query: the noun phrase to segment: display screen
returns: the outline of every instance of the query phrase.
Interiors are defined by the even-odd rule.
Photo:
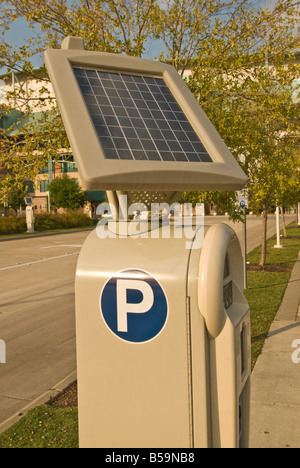
[[[223,289],[223,297],[224,305],[225,309],[227,309],[231,306],[233,302],[232,285],[232,281],[231,281],[225,285]]]

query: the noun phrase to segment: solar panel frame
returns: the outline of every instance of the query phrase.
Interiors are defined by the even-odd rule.
[[[173,67],[159,62],[113,54],[65,49],[67,50],[48,50],[45,54],[45,61],[72,150],[76,161],[83,186],[88,190],[157,191],[211,190],[233,190],[242,188],[247,182],[246,176],[184,82]],[[102,79],[111,91],[111,99],[128,99],[129,90],[138,93],[149,93],[151,89],[142,82],[143,77],[163,80],[164,85],[175,99],[170,104],[174,115],[181,109],[179,120],[174,121],[177,126],[181,125],[183,139],[180,144],[183,152],[177,151],[176,162],[172,152],[164,140],[155,140],[155,149],[143,141],[151,129],[152,140],[160,132],[165,138],[169,130],[167,120],[161,120],[158,128],[157,119],[146,119],[147,112],[160,112],[154,98],[151,111],[147,106],[139,106],[139,111],[144,113],[143,120],[137,117],[135,107],[128,102],[129,108],[123,107],[117,118],[124,124],[129,117],[127,110],[131,113],[130,120],[138,137],[130,148],[118,140],[118,155],[110,153],[115,159],[107,158],[108,150],[117,150],[111,133],[113,127],[115,141],[121,128],[117,129],[116,120],[111,106],[106,107],[105,126],[99,111],[99,100],[104,103],[105,91],[99,84],[99,80],[94,77],[95,72],[103,74]],[[192,133],[199,137],[198,146],[202,143],[212,162],[196,162],[188,137],[192,126]],[[114,80],[107,80],[107,73],[123,74],[127,76],[127,87],[119,83],[118,92],[114,85]],[[78,82],[73,69],[79,68],[87,70],[93,89],[86,84],[84,73]],[[145,121],[153,127],[146,130]],[[135,159],[129,159],[129,151],[132,157],[134,152]],[[99,140],[98,131],[103,132]],[[98,96],[97,105],[94,96]],[[132,76],[136,77],[133,83]]]

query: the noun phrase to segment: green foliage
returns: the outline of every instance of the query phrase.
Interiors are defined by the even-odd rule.
[[[3,235],[5,234],[22,233],[26,231],[27,227],[25,218],[5,217],[1,217],[0,220],[0,234]]]
[[[79,185],[77,180],[69,178],[66,174],[61,178],[56,178],[49,184],[49,188],[51,200],[55,200],[55,208],[65,208],[75,210],[79,208],[84,206],[84,203],[87,199],[87,193],[81,189]]]
[[[9,193],[9,197],[6,200],[6,205],[10,210],[14,210],[17,211],[20,207],[21,206],[24,210],[26,206],[25,201],[25,197],[27,193],[27,187],[24,188],[26,189],[21,190],[17,189],[15,190],[11,189]]]
[[[243,220],[243,211],[239,207],[236,201],[236,192],[201,192],[194,191],[190,192],[184,192],[180,200],[184,203],[190,203],[194,206],[198,203],[204,203],[206,210],[208,210],[211,205],[217,205],[221,213],[228,212],[231,220],[235,222]]]
[[[296,62],[295,49],[299,48],[299,34],[290,28],[293,21],[299,17],[299,10],[292,16],[292,4],[284,15],[283,8],[289,4],[278,2],[272,13],[268,11],[257,14],[249,9],[240,15],[235,11],[227,23],[218,22],[216,34],[213,41],[207,38],[194,63],[193,72],[187,83],[212,122],[248,176],[249,207],[256,213],[264,212],[263,234],[266,228],[267,213],[272,205],[293,204],[300,200],[299,109],[299,102],[295,101],[293,84],[295,77],[299,76],[300,68]],[[262,236],[262,245],[261,264],[265,264],[266,244],[266,237]],[[216,204],[219,197],[217,193],[212,196]],[[248,28],[251,23],[254,29]]]
[[[56,230],[76,228],[87,227],[95,225],[98,219],[92,219],[85,214],[81,214],[70,210],[68,213],[62,214],[44,214],[36,215],[35,220],[35,230],[39,232],[51,230]],[[25,233],[27,229],[26,221],[25,218],[7,217],[0,217],[0,235]]]
[[[81,214],[73,211],[69,211],[68,213],[60,214],[42,214],[36,216],[35,227],[36,231],[42,231],[60,229],[78,228],[83,227],[93,226],[96,222],[85,214]]]
[[[295,65],[295,57],[290,50],[290,57],[279,52],[274,44],[274,56],[271,63],[266,64],[262,54],[245,55],[241,50],[237,61],[232,57],[223,58],[220,67],[216,67],[209,61],[204,63],[198,62],[193,75],[189,81],[189,85],[213,123],[249,177],[248,185],[251,209],[256,212],[261,211],[265,205],[267,209],[272,205],[281,204],[288,200],[292,203],[298,202],[300,195],[300,175],[298,169],[300,165],[299,146],[299,105],[292,100],[293,89],[292,82],[300,71],[299,65]],[[287,38],[282,36],[280,45],[288,49]]]

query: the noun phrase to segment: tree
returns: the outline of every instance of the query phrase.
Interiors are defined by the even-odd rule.
[[[62,148],[71,150],[53,94],[45,83],[49,81],[45,67],[36,70],[32,64],[34,56],[43,54],[47,47],[59,47],[63,39],[70,35],[84,37],[87,49],[141,56],[145,42],[153,37],[153,24],[158,6],[156,0],[106,0],[75,0],[71,3],[67,0],[14,0],[8,1],[0,0],[0,31],[2,38],[0,45],[0,69],[6,68],[8,73],[21,73],[36,81],[35,89],[22,89],[17,86],[8,93],[6,102],[0,105],[0,115],[10,116],[14,112],[20,114],[16,121],[0,135],[0,170],[6,174],[0,189],[0,202],[8,198],[13,187],[22,188],[24,180],[33,180],[39,169],[47,165],[48,160],[55,154],[59,157]],[[32,38],[18,49],[14,50],[5,35],[15,21],[25,18],[32,31]]]
[[[299,43],[299,36],[291,30],[292,19],[285,15],[277,16],[277,24],[267,11],[265,18],[266,24],[263,28],[266,34],[260,45],[251,50],[252,37],[246,33],[238,43],[232,43],[230,54],[225,53],[226,43],[208,43],[208,50],[200,54],[194,68],[189,84],[200,103],[248,175],[249,179],[248,188],[251,208],[263,214],[262,233],[262,251],[260,264],[264,266],[266,259],[266,242],[267,214],[270,207],[275,204],[279,204],[284,194],[291,190],[291,181],[294,185],[295,198],[299,197],[299,178],[295,176],[300,165],[299,158],[299,104],[293,102],[292,97],[293,89],[292,82],[299,73],[299,65],[295,65],[294,50]]]
[[[38,112],[34,118],[34,107],[26,109],[21,113],[12,126],[1,134],[0,141],[0,172],[6,175],[1,179],[0,194],[0,203],[4,203],[17,191],[22,191],[24,187],[24,182],[28,180],[35,180],[36,175],[40,169],[48,165],[49,158],[56,154],[59,159],[62,148],[69,148],[69,144],[60,115],[55,108]],[[1,109],[5,115],[10,115],[13,111],[12,103],[8,103],[6,107]]]
[[[10,190],[10,194],[6,201],[4,205],[5,210],[5,212],[7,208],[9,211],[12,210],[16,211],[20,209],[25,209],[26,206],[25,201],[25,197],[27,192],[27,188],[26,187],[22,189],[24,190],[15,189],[15,188]]]
[[[95,50],[109,52],[125,53],[131,55],[141,56],[146,42],[154,36],[153,26],[156,22],[158,13],[160,9],[157,0],[75,0],[71,1],[67,0],[2,0],[2,7],[0,11],[0,15],[3,33],[10,29],[12,23],[21,18],[25,18],[33,33],[29,44],[25,45],[18,51],[12,51],[11,45],[3,40],[2,45],[3,64],[15,68],[22,64],[30,70],[30,62],[33,55],[43,53],[46,47],[59,48],[63,38],[71,35],[84,38],[87,50]]]
[[[75,210],[79,208],[84,206],[87,196],[86,192],[82,191],[78,184],[77,180],[69,178],[66,174],[61,178],[56,178],[49,184],[49,188],[51,200],[53,200],[56,208],[63,208]]]

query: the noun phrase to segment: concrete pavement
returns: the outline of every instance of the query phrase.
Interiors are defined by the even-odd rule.
[[[300,448],[300,314],[299,306],[300,301],[300,252],[295,265],[281,305],[271,327],[262,352],[254,368],[251,381],[251,411],[250,448]]]

